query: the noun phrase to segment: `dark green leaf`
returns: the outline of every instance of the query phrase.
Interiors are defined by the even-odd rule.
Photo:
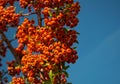
[[[66,75],[67,79],[69,76],[69,74],[65,71],[62,72]]]
[[[80,34],[78,31],[77,34]]]
[[[79,43],[76,39],[76,43],[79,44]]]
[[[19,14],[23,14],[23,11],[20,11]]]
[[[65,28],[64,29],[65,33],[67,34],[69,30]]]
[[[70,7],[70,4],[66,4],[66,7]]]
[[[69,84],[73,84],[71,83],[66,83]]]
[[[78,47],[73,47],[73,49],[76,49]]]
[[[42,84],[52,84],[50,80],[46,81]]]
[[[63,13],[67,13],[71,11],[69,10],[65,10],[66,11]]]
[[[69,66],[64,66],[65,71],[66,70],[71,66],[67,65]]]

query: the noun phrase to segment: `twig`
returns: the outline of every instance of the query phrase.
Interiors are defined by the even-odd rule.
[[[0,31],[1,37],[2,35],[2,40],[5,41],[5,42],[7,45],[9,49],[13,55],[16,60],[17,63],[20,64],[20,60],[19,57],[15,51],[9,40],[7,38],[3,32],[4,31]]]
[[[9,72],[7,71],[3,73],[5,74],[2,75],[2,81],[4,78],[4,76]]]
[[[32,12],[24,14],[19,14],[24,17],[24,16],[28,16],[33,14],[37,14],[35,12]]]
[[[41,14],[41,9],[36,12],[37,14],[38,20],[38,24],[41,28],[42,25],[42,21]]]
[[[15,38],[14,38],[9,41],[12,42],[16,40]]]

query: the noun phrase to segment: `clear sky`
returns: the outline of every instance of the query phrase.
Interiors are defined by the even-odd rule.
[[[78,46],[78,52],[79,58],[76,64],[70,66],[72,67],[68,70],[70,74],[69,82],[70,81],[74,83],[72,84],[120,84],[120,0],[79,0],[79,1],[81,5],[81,11],[78,17],[79,17],[80,21],[79,25],[75,28],[82,34],[80,34],[79,39],[80,44],[76,46]]]
[[[76,63],[76,64],[71,65],[69,69],[68,68],[69,76],[70,76],[68,80],[74,84],[120,84],[120,0],[79,0],[79,1],[81,5],[81,11],[78,16],[79,20],[80,18],[80,22],[78,25],[75,29],[81,33],[78,37],[79,43],[79,44],[75,46],[79,47],[77,49],[79,58]],[[12,60],[13,58],[9,55],[11,55],[9,51],[7,54],[8,59],[7,60]],[[11,33],[8,34],[9,37],[12,37],[14,33],[13,34],[13,30],[10,30]],[[6,59],[3,59],[4,62]],[[15,45],[16,47],[16,44],[12,44]]]

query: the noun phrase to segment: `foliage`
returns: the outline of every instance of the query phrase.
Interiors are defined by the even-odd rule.
[[[2,59],[6,54],[8,48],[16,59],[10,62],[7,62],[8,67],[8,71],[0,71],[0,84],[8,82],[7,78],[3,75],[8,74],[13,77],[10,83],[11,84],[72,84],[67,82],[67,77],[68,79],[69,75],[66,70],[69,68],[69,63],[73,63],[74,64],[78,58],[76,47],[72,47],[74,43],[78,43],[77,38],[78,32],[72,29],[73,28],[77,25],[79,21],[77,17],[76,17],[78,14],[80,10],[80,6],[78,2],[74,2],[73,0],[0,0],[0,63]],[[6,35],[6,34],[10,28],[14,28],[17,30],[15,36],[16,37],[11,40],[10,41]],[[18,42],[18,47],[11,46],[13,41]],[[23,10],[18,12],[15,11],[19,8],[18,7]],[[15,3],[19,3],[19,5],[15,7]],[[32,15],[33,15],[33,19],[28,18]],[[37,19],[34,19],[34,16],[37,16]],[[24,18],[23,22],[20,20]],[[1,67],[3,65],[1,64],[0,64]],[[19,75],[22,74],[22,77]]]

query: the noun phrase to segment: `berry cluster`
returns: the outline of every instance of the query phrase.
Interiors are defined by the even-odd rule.
[[[54,77],[54,79],[53,84],[66,84],[67,80],[66,81],[66,76],[63,72],[62,74],[59,74]]]
[[[43,14],[45,19],[44,20],[44,21],[47,26],[56,27],[60,27],[66,25],[66,26],[70,26],[70,28],[72,28],[76,26],[79,21],[76,16],[80,10],[80,6],[78,2],[75,3],[67,4],[66,4],[62,7],[61,8],[57,7],[53,8],[55,9],[49,7],[45,7],[42,11],[42,15]],[[53,17],[50,17],[51,16]]]
[[[20,0],[20,4],[22,8],[26,8],[29,4],[33,4],[34,8],[44,8],[46,6],[52,7],[59,6],[63,6],[65,2],[66,3],[72,3],[74,1],[72,0]]]
[[[8,26],[13,26],[11,27],[17,26],[16,37],[18,41],[18,47],[12,50],[16,53],[14,54],[20,59],[21,63],[15,62],[16,61],[8,62],[7,61],[8,67],[8,72],[13,78],[11,83],[14,84],[23,84],[27,83],[38,84],[50,84],[67,84],[66,63],[72,63],[74,64],[78,58],[77,51],[72,47],[75,42],[77,42],[77,34],[79,33],[72,29],[74,27],[78,24],[79,20],[78,21],[77,15],[80,10],[80,6],[78,2],[74,2],[73,0],[10,0],[4,0],[6,1],[0,0],[0,31],[6,31],[6,30]],[[21,7],[25,9],[28,8],[29,12],[28,14],[16,14],[15,11],[15,7],[13,6],[9,6],[5,8],[6,4],[8,4],[13,5],[15,1],[19,1]],[[35,20],[29,20],[28,18],[24,18],[24,21],[18,26],[20,17],[25,15],[26,16],[30,15],[31,14],[36,14],[38,17],[38,26],[35,26]],[[1,45],[0,50],[6,51],[3,46],[2,41],[0,43]],[[22,78],[19,77],[20,73],[22,73],[24,77]],[[36,11],[32,12],[31,13],[32,8]],[[2,52],[4,56],[5,53]],[[0,52],[1,55],[1,51]]]
[[[9,2],[10,5],[14,5],[14,3],[15,1],[19,1],[20,0],[0,0],[0,6],[1,6],[5,7]]]
[[[20,66],[16,66],[15,63],[14,59],[12,62],[7,62],[8,66],[8,71],[9,75],[14,76],[17,74],[18,75],[19,75],[21,71]]]
[[[24,80],[25,79],[13,77],[12,80],[11,84],[26,84]]]
[[[19,45],[18,46],[16,49],[16,51],[23,54],[22,60],[21,61],[22,67],[22,71],[28,78],[30,82],[41,81],[38,79],[38,75],[34,75],[36,74],[40,74],[42,68],[43,73],[47,73],[40,77],[40,78],[44,76],[48,80],[49,78],[48,73],[52,70],[58,69],[58,64],[65,62],[71,63],[75,63],[76,59],[78,58],[77,53],[74,49],[73,49],[69,47],[76,41],[76,31],[72,30],[66,31],[65,28],[61,28],[57,29],[58,28],[44,27],[34,26],[34,20],[29,20],[26,18],[25,18],[23,23],[18,27],[18,31],[16,35],[17,36]],[[32,72],[31,71],[35,73],[31,75],[29,74],[26,73]]]
[[[17,26],[19,22],[19,14],[16,14],[15,11],[15,7],[14,6],[10,6],[5,9],[4,8],[3,6],[0,6],[0,30],[1,30],[5,31],[6,29],[6,27],[7,25],[12,26]]]
[[[76,16],[80,10],[80,6],[78,2],[75,2],[74,4],[73,0],[28,0],[30,1],[26,0],[20,0],[20,3],[21,7],[25,8],[28,7],[29,7],[29,9],[30,11],[32,6],[35,10],[36,11],[38,11],[42,9],[42,13],[44,16],[44,21],[46,25],[47,26],[58,27],[63,26],[65,25],[70,27],[71,28],[75,27],[79,21]]]

